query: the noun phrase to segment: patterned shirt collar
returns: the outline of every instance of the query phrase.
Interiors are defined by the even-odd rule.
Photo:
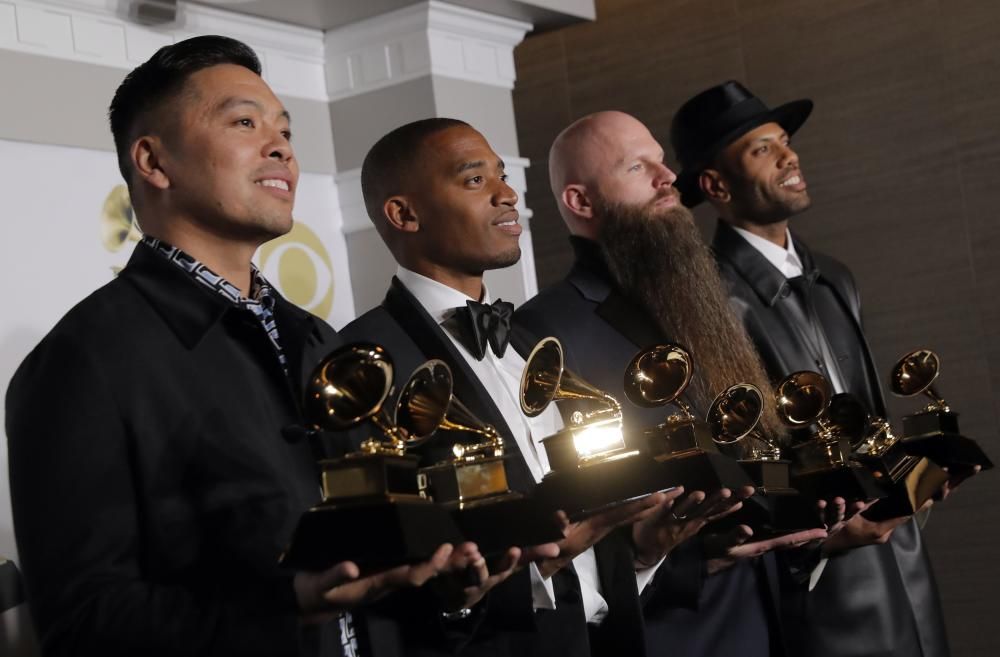
[[[282,348],[273,311],[275,303],[275,292],[270,284],[259,270],[251,262],[251,286],[247,297],[242,296],[238,287],[214,272],[205,265],[182,250],[152,236],[144,235],[141,242],[190,275],[195,281],[216,292],[235,306],[252,312],[261,324],[267,334],[281,364],[287,373],[287,359]]]

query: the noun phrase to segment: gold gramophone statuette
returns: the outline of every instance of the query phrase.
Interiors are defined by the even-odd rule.
[[[936,353],[928,349],[917,349],[903,356],[892,369],[890,376],[892,393],[904,397],[926,396],[930,401],[922,411],[903,417],[903,431],[905,444],[908,452],[930,458],[944,467],[969,468],[979,465],[984,469],[992,468],[992,462],[977,443],[960,432],[957,413],[953,412],[946,401],[938,394],[933,385],[940,374],[940,359]]]
[[[662,423],[643,432],[642,438],[648,452],[655,460],[663,464],[665,481],[694,490],[712,491],[724,488],[738,488],[751,485],[751,481],[744,471],[730,458],[720,453],[707,424],[697,419],[682,396],[689,386],[694,371],[693,358],[685,348],[676,344],[665,343],[645,348],[632,358],[624,373],[624,390],[627,398],[635,405],[646,408],[654,408],[673,404],[678,409],[666,417]]]
[[[850,458],[870,470],[878,482],[887,491],[887,496],[864,512],[865,517],[875,521],[880,521],[912,515],[929,499],[935,494],[948,479],[948,473],[926,458],[907,454],[903,443],[893,430],[890,423],[883,418],[870,415],[858,399],[847,393],[840,393],[832,397],[827,413],[843,435],[849,438],[853,452]]]
[[[565,369],[561,344],[556,338],[548,337],[539,342],[528,357],[521,381],[520,398],[522,411],[529,417],[538,416],[552,401],[571,400],[591,405],[591,410],[574,410],[564,430],[542,440],[551,470],[538,487],[538,495],[575,519],[614,505],[651,493],[663,488],[649,459],[626,446],[622,429],[622,414],[620,405],[615,398]]]
[[[481,421],[454,395],[451,371],[443,361],[432,360],[419,367],[411,379],[414,383],[401,394],[396,407],[395,423],[413,435],[440,438],[440,431],[471,437],[473,442],[455,442],[451,448],[451,458],[420,470],[436,503],[449,510],[466,539],[475,542],[483,554],[499,553],[512,546],[528,546],[560,540],[563,536],[552,512],[520,492],[510,491],[507,476],[503,440],[494,427]]]
[[[822,523],[815,501],[804,497],[790,485],[790,461],[782,459],[781,450],[775,438],[765,434],[760,425],[764,410],[764,398],[758,387],[745,383],[731,386],[717,396],[707,412],[707,422],[722,453],[735,458],[753,482],[756,494],[744,502],[742,508],[722,521],[727,527],[738,524],[745,524],[754,528],[754,536],[759,539],[821,527]]]
[[[453,394],[453,382],[450,368],[442,360],[431,360],[416,370],[411,378],[412,384],[401,394],[396,407],[395,423],[412,434],[428,438],[440,431],[470,433],[480,440],[476,443],[455,443],[452,447],[453,458],[449,461],[421,469],[436,502],[440,504],[453,504],[462,509],[491,497],[510,494],[504,464],[503,440],[494,428],[479,421]]]
[[[828,414],[832,393],[829,381],[818,372],[800,371],[791,374],[778,384],[775,393],[778,417],[789,428],[807,430],[814,425],[810,438],[791,447],[793,457],[792,484],[796,489],[821,499],[840,497],[850,500],[869,500],[884,497],[885,493],[878,485],[871,472],[850,460],[851,452],[850,440],[844,429],[833,422]]]
[[[731,386],[717,396],[711,405],[706,418],[715,442],[723,453],[738,460],[753,480],[754,486],[765,492],[770,490],[789,489],[789,476],[788,472],[790,461],[781,459],[781,451],[774,438],[765,435],[761,430],[760,423],[764,409],[763,395],[755,385],[745,383]]]
[[[357,450],[342,457],[320,461],[323,501],[301,516],[291,544],[282,557],[282,564],[295,569],[321,570],[341,561],[350,560],[367,570],[427,559],[442,543],[460,542],[463,538],[447,511],[435,505],[426,493],[426,478],[417,472],[417,458],[406,451],[427,438],[411,433],[389,420],[383,407],[392,389],[394,370],[392,360],[380,346],[361,343],[348,345],[332,352],[315,368],[307,384],[303,408],[312,440],[322,431],[345,431],[369,422],[378,432],[363,441]],[[403,387],[403,396],[415,384],[413,378]]]

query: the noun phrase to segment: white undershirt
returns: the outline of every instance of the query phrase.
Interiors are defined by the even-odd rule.
[[[795,249],[790,232],[786,227],[785,237],[787,248],[782,246],[739,227],[732,227],[752,246],[757,250],[777,269],[787,278],[791,278],[803,275],[803,268],[801,260]]]
[[[520,381],[525,362],[515,349],[509,347],[502,358],[496,356],[488,345],[483,360],[477,360],[451,332],[442,328],[489,394],[503,416],[522,455],[537,484],[547,472],[549,466],[541,440],[558,432],[564,426],[555,405],[551,403],[538,417],[528,417],[521,411],[519,399]],[[399,280],[439,325],[449,318],[453,309],[466,306],[468,300],[491,302],[484,282],[482,300],[472,299],[460,291],[399,266],[396,273]],[[589,623],[600,623],[608,613],[608,605],[602,594],[593,547],[572,559],[580,584],[585,616]],[[551,578],[543,578],[534,564],[530,565],[534,609],[555,609],[556,605]],[[656,572],[655,566],[636,573],[638,588],[642,590]],[[456,396],[461,399],[461,391],[457,391]]]

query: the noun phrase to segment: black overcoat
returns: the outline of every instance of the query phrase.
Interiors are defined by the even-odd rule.
[[[282,438],[282,427],[300,422],[301,381],[316,361],[340,343],[336,333],[322,321],[277,296],[274,312],[291,373],[285,374],[258,319],[248,310],[239,309],[141,243],[120,275],[71,309],[20,365],[5,398],[15,532],[33,617],[46,655],[167,655],[171,656],[339,654],[339,649],[322,643],[318,631],[300,631],[290,574],[280,571],[277,562],[299,515],[320,497],[314,454],[306,443],[290,444]]]
[[[895,530],[888,544],[862,547],[830,559],[814,591],[807,593],[801,585],[786,592],[784,608],[790,653],[807,657],[947,657],[949,652],[936,584],[917,521],[913,519]],[[729,283],[731,299],[774,381],[798,370],[816,370],[816,352],[787,279],[731,227],[720,221],[712,244],[724,279]],[[873,413],[885,417],[885,408],[874,361],[862,330],[860,296],[850,271],[839,261],[811,250],[797,237],[792,237],[803,264],[808,293],[837,361],[848,391],[859,397]]]

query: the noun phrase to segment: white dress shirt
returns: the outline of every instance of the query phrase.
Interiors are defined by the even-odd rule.
[[[732,227],[752,246],[757,250],[777,269],[787,278],[791,278],[803,275],[803,268],[801,260],[797,253],[789,230],[786,227],[786,247],[782,247],[769,240],[741,228]]]
[[[522,455],[537,484],[550,468],[541,440],[559,431],[564,425],[554,404],[550,405],[539,415],[533,418],[526,416],[521,410],[519,398],[520,380],[526,361],[510,346],[502,358],[495,355],[488,345],[483,360],[477,360],[459,340],[446,329],[442,328],[489,394],[503,416]],[[466,306],[468,300],[491,303],[489,295],[484,283],[482,300],[472,299],[460,291],[400,266],[396,274],[399,280],[439,325],[450,317],[453,309]],[[589,623],[600,623],[608,613],[608,605],[602,594],[593,547],[572,559],[580,585],[585,616]],[[554,609],[556,605],[551,579],[542,578],[536,566],[530,564],[534,609]],[[640,592],[656,572],[655,566],[636,573]],[[456,396],[461,399],[461,391],[456,391]]]
[[[502,358],[496,356],[488,345],[483,360],[477,360],[459,340],[446,329],[442,328],[489,394],[508,424],[514,439],[536,483],[540,481],[549,468],[544,449],[539,441],[561,430],[562,423],[556,407],[551,405],[535,418],[528,417],[521,412],[519,399],[520,378],[526,363],[514,348],[507,348]],[[484,283],[482,300],[472,299],[463,293],[439,282],[399,266],[396,276],[439,325],[449,318],[453,309],[466,306],[468,300],[491,303]],[[601,594],[592,548],[573,560],[580,584],[585,615],[589,622],[599,623],[606,615],[609,607]],[[552,579],[542,578],[535,564],[530,565],[534,609],[554,609],[556,605]],[[456,391],[456,396],[461,400],[462,392]]]

